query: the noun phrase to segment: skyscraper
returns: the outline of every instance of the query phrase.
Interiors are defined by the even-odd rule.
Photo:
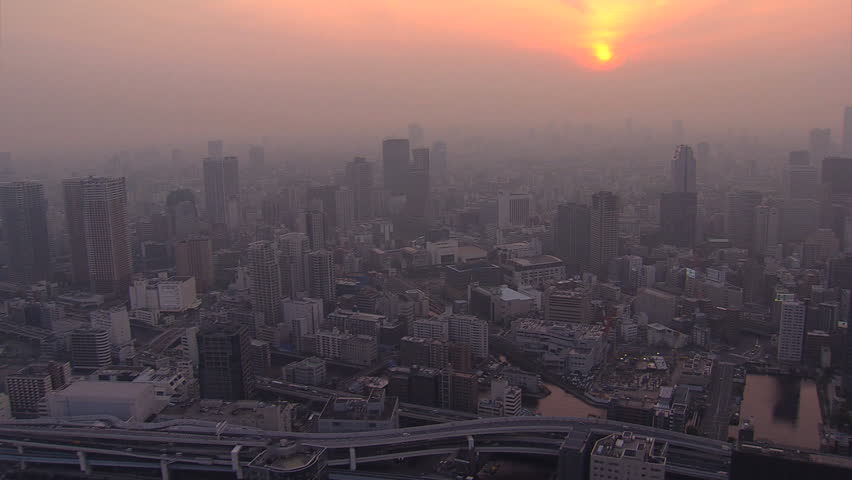
[[[383,141],[382,150],[382,159],[384,188],[393,194],[406,194],[407,182],[410,160],[410,144],[408,139],[389,139]]]
[[[92,177],[64,180],[65,204],[72,258],[72,266],[75,282],[79,283],[88,282],[90,289],[96,293],[118,295],[126,294],[132,272],[131,250],[129,237],[126,187],[124,178]]]
[[[214,324],[203,327],[197,334],[197,343],[199,363],[199,380],[201,397],[207,399],[218,399],[232,401],[253,398],[255,389],[255,381],[250,350],[250,339],[246,327],[228,322],[227,324]]]
[[[411,147],[420,147],[424,146],[425,137],[424,130],[420,124],[416,123],[410,123],[408,126],[408,137]]]
[[[852,195],[852,155],[845,157],[828,157],[823,160],[822,177],[822,182],[831,198],[836,199],[844,200]]]
[[[362,157],[356,157],[353,161],[347,164],[346,171],[347,180],[354,193],[354,212],[356,220],[363,220],[372,218],[371,198],[373,187],[373,179],[372,164],[368,162]]]
[[[408,188],[406,192],[407,199],[406,204],[406,211],[408,215],[415,217],[426,217],[428,212],[430,192],[430,156],[428,148],[423,147],[412,150],[413,163],[408,173]]]
[[[852,106],[846,106],[844,111],[843,132],[842,149],[841,153],[852,156]]]
[[[591,208],[590,223],[591,230],[590,237],[590,270],[601,278],[606,278],[610,261],[618,255],[618,234],[619,198],[611,192],[602,191],[593,195]]]
[[[678,145],[671,163],[672,185],[672,192],[688,192],[693,193],[697,192],[696,185],[696,160],[692,148],[687,145]]]
[[[9,252],[9,259],[8,263],[10,279],[18,284],[29,284],[41,280],[50,279],[50,249],[47,225],[47,208],[43,186],[39,182],[19,181],[0,184],[0,208],[2,208],[2,218],[5,229]]]
[[[581,273],[589,266],[590,244],[590,209],[588,205],[573,203],[558,205],[555,221],[554,236],[554,250],[556,254],[565,264],[567,272],[574,274]]]
[[[333,302],[336,298],[335,291],[335,282],[333,257],[332,253],[326,250],[318,250],[312,252],[307,255],[307,261],[309,272],[309,283],[308,288],[310,297],[315,298],[322,299],[327,303]]]
[[[662,193],[660,201],[660,220],[662,241],[666,244],[681,247],[690,247],[694,246],[696,239],[697,207],[697,196],[696,192],[681,191]]]
[[[317,210],[310,210],[303,213],[303,215],[305,232],[310,241],[311,250],[317,250],[325,248],[326,240],[326,226],[327,224],[324,212]]]
[[[74,368],[79,369],[95,369],[112,365],[112,351],[109,331],[101,328],[95,328],[83,327],[73,331],[70,336],[71,363]]]
[[[498,192],[497,203],[498,226],[502,228],[514,226],[526,226],[531,215],[532,207],[532,199],[530,194],[526,193],[514,193],[502,191]]]
[[[754,222],[755,207],[762,203],[762,193],[754,191],[740,191],[727,194],[726,232],[735,247],[749,249],[753,247]]]
[[[811,130],[809,137],[809,150],[811,163],[817,166],[821,166],[824,158],[829,155],[831,146],[831,129],[816,128]]]
[[[433,183],[439,185],[447,182],[448,156],[447,144],[441,141],[438,141],[433,143],[431,150],[430,172],[430,176]]]
[[[229,217],[234,215],[233,207],[229,208],[229,204],[239,206],[239,167],[238,158],[233,156],[225,157],[212,155],[203,160],[203,175],[206,215],[208,220],[211,224],[226,225],[232,224],[237,220]]]
[[[767,247],[774,246],[780,243],[780,214],[776,207],[764,205],[755,206],[753,242],[750,250],[757,255],[761,255],[766,251]]]
[[[294,298],[307,290],[308,280],[307,255],[312,250],[309,237],[302,233],[294,233],[283,234],[278,240],[279,266],[283,295]]]
[[[797,301],[782,301],[780,307],[780,323],[778,339],[778,361],[782,363],[791,364],[799,364],[802,360],[802,353],[804,344],[806,307],[804,303]]]
[[[197,237],[177,242],[175,246],[176,272],[177,276],[191,276],[195,278],[197,291],[202,292],[206,291],[212,288],[214,283],[214,272],[212,248],[212,243],[210,239],[205,237]]]
[[[282,292],[278,261],[275,250],[272,243],[268,241],[257,241],[250,244],[248,248],[248,264],[251,283],[250,290],[253,309],[263,313],[267,322],[271,324],[276,324],[282,320]]]

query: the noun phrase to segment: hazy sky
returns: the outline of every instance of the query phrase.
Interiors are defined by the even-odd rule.
[[[630,115],[636,124],[669,125],[672,118],[683,118],[689,130],[743,128],[757,132],[774,127],[803,132],[813,126],[839,127],[843,104],[852,103],[850,0],[151,0],[1,0],[3,5],[0,62],[0,150],[27,151],[82,147],[134,146],[157,142],[196,142],[207,138],[264,135],[291,138],[321,134],[401,134],[409,121],[418,120],[432,132],[458,127],[476,131],[498,126],[524,127],[564,121],[618,124]]]

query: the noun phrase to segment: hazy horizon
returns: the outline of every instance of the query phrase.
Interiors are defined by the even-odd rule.
[[[706,134],[745,129],[758,136],[781,132],[805,140],[809,128],[828,127],[838,136],[843,106],[852,103],[850,52],[850,4],[844,0],[731,1],[727,0],[539,0],[398,2],[377,0],[316,2],[253,0],[146,2],[8,0],[2,4],[2,50],[0,54],[0,150],[26,154],[45,154],[65,150],[95,151],[149,145],[199,143],[206,138],[259,139],[264,136],[295,142],[334,136],[338,142],[403,134],[409,121],[420,121],[432,133],[464,132],[472,135],[571,123],[579,129],[585,123],[616,129],[631,117],[635,129],[668,130],[673,119],[682,119],[690,132]]]

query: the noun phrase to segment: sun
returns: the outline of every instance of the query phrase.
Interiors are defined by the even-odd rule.
[[[594,54],[598,61],[602,63],[607,63],[613,59],[614,55],[610,46],[604,43],[599,43],[594,46]]]

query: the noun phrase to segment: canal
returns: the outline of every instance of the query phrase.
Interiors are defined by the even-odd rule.
[[[753,418],[756,440],[767,440],[776,444],[807,449],[819,450],[819,425],[822,421],[816,385],[812,380],[789,376],[779,376],[747,374],[743,403],[741,407],[741,419]],[[731,436],[736,436],[735,428],[732,428]]]
[[[585,418],[591,415],[605,418],[605,410],[591,406],[571,394],[564,391],[555,385],[549,384],[544,384],[551,392],[551,394],[541,399],[525,398],[523,402],[525,407],[538,412],[544,416],[561,416]]]

